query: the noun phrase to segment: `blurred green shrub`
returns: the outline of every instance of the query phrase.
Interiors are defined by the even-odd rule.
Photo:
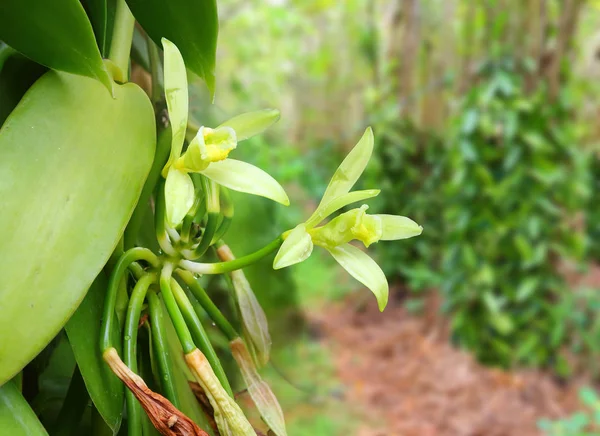
[[[594,389],[588,387],[580,390],[579,395],[581,402],[586,406],[585,410],[581,410],[566,418],[553,421],[549,419],[541,419],[538,423],[538,428],[543,431],[546,436],[600,436],[600,399]]]
[[[590,173],[592,186],[591,187],[592,192],[586,211],[587,245],[588,253],[589,257],[597,262],[600,261],[600,157],[598,154],[594,154],[590,160]]]
[[[443,263],[445,307],[451,314],[451,328],[456,342],[472,351],[484,363],[507,367],[516,364],[536,366],[555,365],[565,336],[555,332],[566,320],[557,318],[555,307],[570,291],[558,270],[562,260],[577,258],[583,254],[584,228],[576,222],[577,212],[583,209],[589,190],[587,183],[587,154],[575,143],[568,109],[562,101],[551,103],[543,89],[526,97],[520,76],[510,62],[489,64],[483,69],[480,82],[467,94],[457,121],[456,133],[450,146],[447,171],[450,177],[444,193],[445,203],[444,213],[446,244]]]
[[[378,209],[387,214],[402,214],[424,225],[424,232],[419,237],[406,241],[402,244],[378,244],[377,248],[381,265],[388,277],[406,283],[412,291],[440,285],[439,269],[443,224],[441,211],[444,206],[444,200],[441,187],[445,149],[443,140],[433,132],[420,129],[408,120],[398,120],[376,127],[376,137],[378,142],[375,148],[379,161],[378,175],[382,191],[380,195]]]

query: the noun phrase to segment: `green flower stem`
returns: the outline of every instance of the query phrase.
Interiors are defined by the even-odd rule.
[[[221,211],[223,218],[213,238],[213,244],[219,240],[225,235],[229,228],[233,218],[234,214],[234,207],[229,190],[224,187],[220,187]]]
[[[159,52],[158,48],[151,38],[147,36],[146,39],[148,50],[148,56],[150,65],[152,84],[152,95],[151,100],[155,108],[159,107],[164,94],[161,70],[161,66]]]
[[[175,407],[180,408],[179,399],[176,391],[173,370],[171,362],[165,323],[164,313],[158,295],[151,289],[147,296],[153,347],[153,354],[157,364],[160,377],[160,383],[162,391]]]
[[[138,326],[143,303],[149,286],[156,281],[156,274],[146,274],[136,284],[131,295],[127,312],[124,331],[124,362],[133,372],[138,373],[137,362],[137,342]],[[131,391],[128,388],[125,393],[128,418],[128,436],[142,436],[142,427],[143,411],[139,403]]]
[[[192,207],[188,213],[184,218],[181,228],[181,241],[186,245],[189,241],[191,228],[199,208],[202,203],[204,203],[204,194],[200,186],[195,184],[195,198],[194,203]]]
[[[124,241],[125,249],[133,248],[136,244],[139,230],[148,210],[148,203],[157,184],[161,175],[161,171],[165,164],[169,156],[171,144],[171,130],[168,128],[161,131],[158,136],[154,160],[135,209],[124,233]]]
[[[179,266],[193,273],[202,274],[221,274],[244,268],[257,262],[280,247],[283,242],[283,237],[280,235],[266,246],[255,252],[245,256],[230,261],[213,263],[199,263],[188,260],[182,260],[179,262]]]
[[[129,65],[129,60],[134,30],[135,20],[127,5],[126,0],[117,0],[114,25],[112,39],[109,54],[109,59],[119,68],[118,74],[113,78],[117,81],[123,83],[127,81]]]
[[[165,195],[164,190],[165,184],[163,180],[157,185],[155,211],[155,227],[157,239],[160,246],[163,251],[170,256],[174,256],[177,254],[172,245],[168,236],[165,224]]]
[[[175,279],[171,279],[171,285],[174,296],[186,322],[198,347],[206,357],[221,384],[233,399],[233,393],[223,368],[198,317],[184,291]]]
[[[183,349],[185,355],[186,354],[190,353],[197,348],[193,340],[189,330],[181,313],[173,294],[171,287],[171,280],[173,269],[173,264],[167,262],[163,267],[160,277],[160,286],[164,302]]]
[[[126,251],[118,260],[113,270],[110,278],[106,295],[101,328],[101,335],[100,346],[102,352],[113,346],[111,336],[111,331],[115,316],[115,307],[119,285],[126,271],[131,265],[135,261],[143,260],[151,264],[153,267],[158,268],[159,264],[158,258],[149,249],[136,247]],[[141,279],[143,273],[137,277]],[[139,269],[135,268],[138,273],[140,273]]]
[[[67,393],[57,417],[55,426],[52,433],[53,435],[62,436],[68,436],[73,434],[73,429],[76,429],[81,421],[89,400],[89,395],[87,390],[81,373],[78,366],[76,366],[70,382]]]
[[[209,211],[207,215],[207,222],[199,244],[193,251],[190,258],[193,259],[197,259],[204,255],[209,247],[216,232],[218,225],[220,213],[211,212]]]
[[[177,269],[175,272],[186,284],[195,298],[217,326],[227,337],[230,342],[240,336],[222,313],[209,297],[206,292],[190,272],[182,269]]]

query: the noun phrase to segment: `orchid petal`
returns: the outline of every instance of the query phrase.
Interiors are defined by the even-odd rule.
[[[162,172],[163,177],[166,177],[169,168],[175,160],[179,158],[183,145],[187,127],[188,113],[188,89],[186,68],[181,54],[177,46],[165,38],[161,38],[164,52],[164,81],[165,93],[172,134],[172,140],[171,151],[169,159]]]
[[[389,292],[389,288],[387,280],[383,272],[376,262],[365,253],[356,247],[349,244],[345,244],[328,250],[339,264],[351,275],[360,282],[371,290],[375,294],[380,311],[383,311],[387,304]]]
[[[193,205],[195,193],[193,183],[189,175],[173,168],[169,169],[165,184],[165,204],[167,220],[168,224],[173,228],[180,224]]]
[[[280,112],[275,109],[265,109],[262,110],[245,113],[232,118],[223,123],[218,127],[229,127],[234,129],[236,133],[238,142],[259,134],[263,132],[273,124],[279,120],[280,116]]]
[[[344,207],[350,204],[377,196],[381,191],[377,189],[373,189],[369,190],[364,190],[351,192],[332,199],[331,201],[326,204],[322,202],[309,219],[305,223],[307,228],[309,229],[317,225],[331,214]]]
[[[327,188],[319,205],[319,209],[323,205],[327,205],[330,201],[342,195],[347,194],[363,172],[372,154],[374,141],[372,129],[369,126],[355,147],[350,152],[335,172]]]
[[[260,196],[265,197],[287,206],[290,204],[288,197],[284,190],[278,182],[266,172],[252,165],[245,162],[232,159],[228,159],[221,161],[212,163],[205,169],[199,172],[219,184],[233,190]]]
[[[311,236],[307,233],[305,224],[300,224],[292,230],[284,241],[277,254],[275,257],[273,267],[275,269],[280,269],[303,261],[311,255],[313,248]]]
[[[409,218],[402,216],[379,214],[377,215],[373,215],[379,217],[382,221],[382,229],[383,233],[380,240],[394,240],[405,239],[420,235],[422,232],[423,228],[415,222]]]

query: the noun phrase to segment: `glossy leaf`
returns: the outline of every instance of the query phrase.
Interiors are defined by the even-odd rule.
[[[124,390],[123,385],[106,364],[103,360],[99,345],[101,319],[104,306],[104,298],[108,282],[103,272],[93,282],[83,301],[65,326],[66,333],[90,396],[96,408],[106,423],[110,427],[114,435],[118,432],[121,422],[124,399]],[[119,329],[114,323],[113,343],[119,344]]]
[[[347,272],[373,292],[376,297],[380,311],[383,311],[387,304],[389,292],[389,287],[385,275],[381,269],[373,259],[356,247],[349,244],[345,244],[331,249],[329,251],[335,259]]]
[[[363,172],[372,154],[374,142],[373,131],[369,126],[359,141],[342,162],[332,177],[319,205],[319,209],[323,205],[325,205],[335,198],[348,193]]]
[[[95,40],[93,29],[80,2],[76,0],[56,0],[52,1],[38,0],[20,0],[18,1],[3,1],[0,5],[0,39],[32,60],[53,69],[97,79],[110,89],[112,82],[105,67]]]
[[[248,163],[228,158],[222,161],[212,163],[204,170],[199,172],[219,184],[227,188],[237,191],[265,197],[287,206],[290,204],[289,199],[284,190],[278,182],[266,172]]]
[[[305,260],[311,255],[313,248],[313,244],[311,236],[307,233],[305,224],[300,224],[291,231],[283,243],[274,259],[273,268],[275,269],[279,269],[299,263]]]
[[[0,387],[0,430],[2,434],[14,436],[47,436],[48,434],[27,402],[13,381],[9,381]]]
[[[16,106],[25,93],[33,83],[47,71],[47,68],[34,62],[15,52],[14,54],[8,57],[0,68],[0,127],[11,112]]]
[[[0,131],[0,194],[4,213],[0,214],[0,255],[4,260],[0,265],[0,335],[3,339],[0,349],[0,384],[13,376],[53,338],[67,321],[108,259],[122,234],[136,204],[152,162],[155,144],[155,129],[152,105],[143,91],[135,84],[115,85],[115,99],[98,82],[88,78],[51,71],[38,80],[8,118]]]
[[[161,39],[166,38],[171,41],[179,48],[188,68],[205,80],[210,90],[214,95],[215,79],[214,75],[218,26],[218,21],[216,0],[127,0],[128,5],[137,20],[157,45],[161,45]]]

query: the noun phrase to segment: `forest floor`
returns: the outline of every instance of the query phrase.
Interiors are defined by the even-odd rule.
[[[450,344],[447,319],[440,315],[438,297],[432,292],[426,299],[424,307],[417,314],[409,313],[403,291],[395,290],[393,298],[384,312],[380,314],[374,298],[364,299],[365,294],[352,293],[340,301],[328,304],[318,312],[307,315],[314,336],[331,354],[335,372],[343,387],[342,401],[361,414],[354,429],[357,436],[520,436],[541,435],[536,425],[539,419],[564,417],[581,407],[576,394],[585,381],[582,377],[567,384],[559,382],[550,372],[522,370],[508,372],[483,366],[476,362],[470,354],[455,348]]]

